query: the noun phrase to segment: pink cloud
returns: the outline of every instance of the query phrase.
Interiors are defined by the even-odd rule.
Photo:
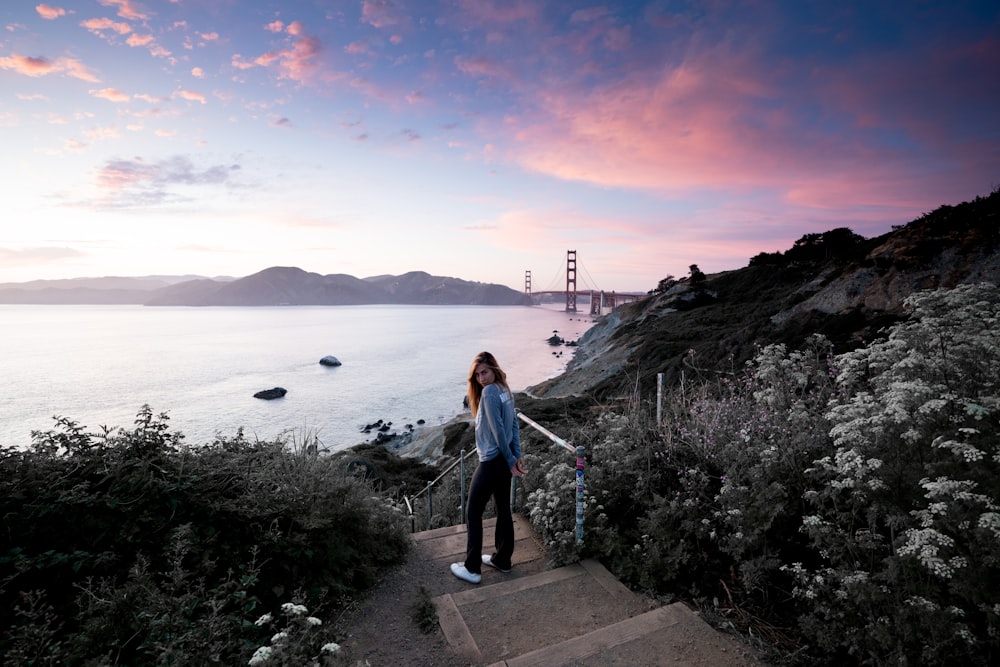
[[[139,5],[131,0],[99,0],[99,4],[106,7],[116,7],[118,16],[130,20],[145,20],[149,16],[139,8]]]
[[[496,25],[522,21],[535,22],[540,19],[540,7],[537,3],[527,0],[459,0],[458,7],[463,14],[463,18],[477,24]]]
[[[59,58],[53,61],[43,57],[20,56],[15,53],[8,57],[0,57],[0,69],[11,70],[26,76],[37,77],[52,74],[65,74],[71,77],[94,83],[100,81],[84,64],[77,60],[68,58]]]
[[[256,66],[253,62],[248,62],[244,60],[241,54],[234,54],[231,59],[230,63],[232,67],[236,69],[243,70],[251,69]]]
[[[96,35],[103,37],[103,32],[110,30],[121,35],[131,32],[131,27],[128,23],[116,22],[111,19],[105,18],[96,18],[83,21],[80,25]]]
[[[511,75],[506,68],[500,63],[484,56],[466,57],[458,55],[455,59],[455,64],[459,71],[474,77],[481,78],[507,78]]]
[[[1000,48],[982,44],[969,48],[969,57],[928,53],[926,65],[889,61],[869,64],[861,78],[851,64],[808,81],[800,78],[805,69],[770,62],[751,50],[721,43],[700,52],[691,51],[674,67],[635,69],[633,74],[589,89],[568,83],[538,88],[525,104],[537,112],[508,118],[511,143],[501,143],[506,156],[530,171],[601,186],[647,191],[658,196],[671,197],[699,192],[725,192],[737,197],[759,188],[772,194],[776,203],[830,222],[825,210],[845,211],[845,201],[854,207],[850,218],[867,228],[908,220],[916,208],[965,199],[983,190],[982,170],[997,147],[960,141],[965,126],[943,120],[956,112],[954,100],[964,99],[960,115],[984,128],[997,126],[986,111],[988,94],[964,82],[989,80],[985,73],[991,66],[1000,69]],[[460,70],[476,76],[500,75],[488,60],[456,61]],[[949,79],[949,83],[930,87],[953,93],[927,100],[928,80]],[[942,171],[929,179],[921,171],[930,154]],[[905,139],[886,139],[877,133],[886,127]]]
[[[399,14],[401,10],[391,0],[365,0],[362,4],[361,21],[369,24],[376,28],[381,28],[396,25],[400,22],[400,18]]]
[[[199,102],[202,104],[206,104],[206,97],[202,94],[194,91],[182,90],[184,89],[176,91],[175,95],[185,100]]]
[[[136,47],[143,46],[147,46],[154,41],[154,37],[151,35],[145,35],[131,34],[126,41],[129,46]]]
[[[370,50],[367,41],[354,41],[344,47],[345,52],[352,55],[362,55],[370,53]]]
[[[284,23],[279,20],[275,20],[265,25],[265,29],[273,33],[280,33],[284,31]]]
[[[251,63],[246,63],[239,54],[232,56],[232,65],[238,69],[248,69],[253,66],[269,67],[274,66],[278,69],[279,77],[286,78],[305,84],[309,82],[309,78],[316,66],[314,61],[323,49],[319,39],[308,35],[303,24],[298,20],[286,26],[286,33],[291,37],[290,44],[287,48],[271,51],[255,58]]]
[[[91,90],[89,91],[90,95],[116,103],[121,103],[129,101],[131,99],[130,95],[113,88],[103,88],[105,89]]]
[[[191,69],[191,75],[197,78],[204,78],[205,74],[204,70],[200,67],[195,67]]]
[[[216,32],[212,32],[210,33],[199,33],[199,35],[203,40],[208,41],[217,41],[219,38],[219,34]]]
[[[42,18],[49,20],[54,20],[67,14],[66,10],[62,8],[54,7],[44,4],[38,4],[35,9]]]

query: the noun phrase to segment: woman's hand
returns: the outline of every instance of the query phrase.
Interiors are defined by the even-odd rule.
[[[527,471],[524,465],[523,458],[519,458],[515,464],[511,469],[511,474],[515,477],[520,477],[526,474]]]

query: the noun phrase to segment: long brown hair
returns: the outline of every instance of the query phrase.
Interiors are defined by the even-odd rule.
[[[492,370],[495,376],[494,383],[500,385],[509,392],[506,373],[500,367],[494,356],[489,352],[483,351],[476,355],[471,365],[468,378],[468,388],[467,393],[469,405],[474,417],[477,413],[483,390],[483,387],[476,378],[476,369],[480,364],[484,364]]]

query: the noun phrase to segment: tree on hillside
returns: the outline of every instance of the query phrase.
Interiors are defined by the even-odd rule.
[[[677,281],[672,274],[668,274],[665,278],[661,279],[656,287],[648,292],[649,295],[653,295],[662,294],[677,284]]]
[[[693,286],[699,286],[705,283],[706,279],[706,275],[700,270],[697,264],[692,264],[689,268],[689,283]]]

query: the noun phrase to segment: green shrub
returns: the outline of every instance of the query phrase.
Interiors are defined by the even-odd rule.
[[[156,416],[144,405],[133,429],[87,433],[77,424],[61,417],[53,431],[34,433],[30,450],[0,449],[0,514],[5,519],[0,551],[0,653],[38,664],[229,664],[247,660],[265,632],[252,620],[286,602],[307,603],[321,613],[333,612],[344,599],[375,584],[379,569],[401,560],[409,545],[403,516],[374,494],[371,486],[348,472],[343,464],[299,446],[292,452],[285,442],[249,442],[239,433],[198,448],[182,446],[182,435],[169,432],[166,415]]]

